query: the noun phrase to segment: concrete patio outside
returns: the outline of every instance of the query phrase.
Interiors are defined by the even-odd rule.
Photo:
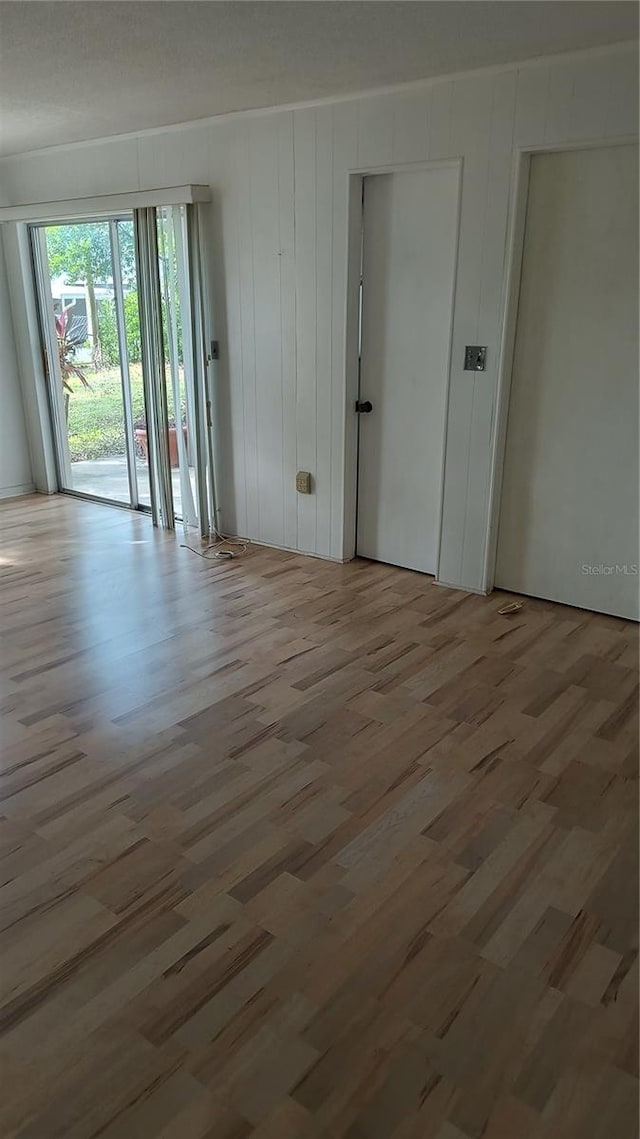
[[[71,462],[71,490],[118,502],[129,503],[130,497],[127,462],[126,456],[118,455],[105,458]],[[141,505],[151,506],[148,465],[138,458],[136,468],[139,501]],[[182,501],[179,469],[173,468],[172,473],[172,484],[175,514],[180,518],[182,511]],[[194,497],[196,492],[195,469],[190,466],[189,474]]]

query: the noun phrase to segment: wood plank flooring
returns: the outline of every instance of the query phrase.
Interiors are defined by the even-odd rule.
[[[345,567],[258,547],[232,563],[204,562],[139,516],[66,498],[34,497],[2,505],[2,804],[1,809],[0,1134],[23,1139],[481,1139],[635,1139],[637,1132],[637,629],[622,621],[530,599],[510,618],[497,614],[505,594],[485,598],[443,589],[417,574],[359,560]]]

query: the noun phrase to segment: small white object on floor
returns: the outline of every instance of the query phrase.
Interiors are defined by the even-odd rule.
[[[510,615],[522,609],[524,603],[520,602],[513,602],[507,604],[499,609],[498,612],[499,615]]]

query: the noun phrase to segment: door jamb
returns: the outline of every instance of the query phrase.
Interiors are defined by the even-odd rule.
[[[504,291],[503,314],[500,338],[494,419],[491,443],[488,501],[488,521],[485,543],[482,590],[486,593],[493,591],[497,554],[500,508],[511,384],[514,357],[525,235],[531,159],[531,151],[517,150],[514,155],[509,208],[509,225],[507,241],[507,264]]]
[[[456,157],[413,163],[396,163],[352,168],[347,171],[347,280],[345,342],[345,410],[342,561],[350,561],[356,556],[356,541],[358,470],[358,420],[354,405],[359,396],[359,296],[362,256],[364,214],[362,203],[362,186],[365,177],[382,174],[425,171],[441,168],[453,168],[457,170],[457,217],[446,380],[444,427],[437,524],[436,581],[439,571],[443,516],[444,480],[451,374],[453,326],[460,242],[463,174],[463,157]]]

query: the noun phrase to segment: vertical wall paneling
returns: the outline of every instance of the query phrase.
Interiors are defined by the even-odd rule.
[[[607,59],[611,74],[606,124],[606,137],[621,136],[638,137],[639,100],[638,95],[638,65],[637,52],[617,53]]]
[[[296,254],[295,246],[293,112],[278,117],[279,234],[280,312],[282,347],[282,384],[281,389],[284,531],[284,546],[291,548],[297,547],[297,497],[294,486],[296,466]]]
[[[355,227],[349,227],[349,195],[355,192],[347,171],[356,165],[357,153],[357,107],[354,102],[335,104],[333,111],[333,179],[332,330],[331,352],[332,464],[331,495],[331,557],[340,558],[352,555],[353,531],[352,517],[355,500],[355,486],[351,486],[356,457],[351,450],[354,416],[353,403],[346,388],[346,376],[354,371],[345,368],[348,309],[354,303],[352,282],[347,283],[347,273],[350,262],[349,245],[359,240]],[[350,492],[345,495],[345,473]],[[345,512],[345,498],[349,508]]]
[[[604,59],[597,60],[594,65],[583,59],[576,61],[573,67],[573,88],[568,121],[567,134],[572,140],[602,138],[606,133],[607,113],[612,76],[608,61]]]
[[[125,192],[139,189],[138,151],[141,139],[133,138],[109,140],[73,146],[65,149],[37,152],[3,164],[3,184],[6,176],[6,189],[9,199],[27,202],[87,197],[108,192]],[[12,185],[15,173],[19,174],[18,186]],[[157,143],[162,140],[155,138],[156,149],[162,149]],[[173,184],[178,183],[174,174]]]
[[[333,307],[332,303],[333,267],[333,107],[327,106],[318,109],[316,124],[316,391],[316,462],[315,481],[316,507],[316,551],[326,556],[330,555],[331,545],[332,421],[331,349],[333,334]]]
[[[258,538],[260,531],[258,480],[258,452],[257,443],[258,429],[256,409],[256,359],[253,224],[251,207],[253,198],[252,187],[252,169],[250,148],[251,134],[251,120],[241,120],[238,134],[236,186],[238,195],[237,208],[237,230],[242,357],[241,362],[241,375],[236,382],[241,381],[243,394],[244,434],[243,444],[244,452],[246,492],[246,517],[247,535]]]
[[[280,310],[280,222],[278,168],[278,125],[274,116],[264,120],[251,120],[249,135],[250,141],[251,227],[252,233],[255,348],[255,398],[257,473],[259,512],[258,540],[279,545],[284,543],[283,481],[282,366],[281,315]]]
[[[491,448],[500,347],[501,316],[504,306],[507,228],[512,160],[516,78],[513,71],[494,76],[492,87],[488,155],[487,186],[480,265],[477,335],[485,337],[488,349],[488,371],[474,376],[473,428],[469,445],[469,473],[477,471]],[[465,512],[466,520],[462,572],[466,580],[479,581],[482,576],[485,557],[486,520],[489,506],[489,485],[487,481],[469,477]]]
[[[574,79],[573,62],[565,69],[550,68],[545,127],[543,142],[552,145],[565,141],[569,138]]]
[[[358,145],[357,162],[359,167],[377,166],[391,164],[393,153],[394,114],[393,109],[393,95],[370,96],[358,101]]]
[[[490,343],[487,329],[479,340],[479,307],[482,261],[482,250],[487,204],[490,126],[493,76],[481,76],[456,81],[454,91],[451,147],[453,155],[464,155],[456,292],[455,298],[445,464],[443,521],[438,575],[446,582],[461,582],[462,573],[467,496],[473,476],[469,466],[475,392],[476,374],[463,370],[465,344]],[[491,383],[490,360],[488,370],[479,377],[487,385]]]
[[[312,108],[294,112],[295,208],[296,274],[296,347],[297,369],[296,425],[297,439],[297,468],[311,471],[315,479],[317,446],[316,412],[317,402],[316,388],[317,330],[317,278],[316,267],[317,245],[316,206],[317,110]],[[298,541],[296,546],[303,551],[316,551],[316,525],[317,493],[309,495],[297,495]]]
[[[210,207],[212,240],[207,250],[214,308],[212,322],[215,336],[220,346],[220,357],[214,366],[214,418],[216,453],[216,484],[219,527],[223,533],[247,534],[243,388],[242,383],[242,344],[238,242],[237,197],[234,192],[237,134],[228,123],[226,129],[217,131],[213,137],[209,130],[209,179],[213,188]]]
[[[348,248],[358,237],[347,228],[350,208],[359,227],[358,180],[349,171],[450,158],[462,158],[462,188],[444,484],[440,577],[452,584],[481,589],[486,581],[486,550],[495,449],[496,398],[506,270],[504,245],[517,148],[558,147],[633,137],[638,125],[636,45],[630,44],[434,80],[420,86],[291,111],[256,112],[4,159],[0,164],[3,197],[10,203],[77,197],[192,181],[211,184],[214,244],[211,254],[216,330],[220,332],[221,360],[217,370],[221,525],[257,539],[334,557],[350,555],[353,538],[354,419],[347,357],[354,347],[346,342]],[[24,404],[37,485],[49,488],[46,438],[34,422],[39,398],[25,302],[17,286],[12,292],[17,345],[25,383]],[[463,351],[468,342],[488,345],[488,370],[478,375],[463,372]],[[299,467],[314,474],[314,494],[296,495],[294,474]],[[17,241],[15,227],[8,225],[7,258],[10,275]]]
[[[428,158],[433,159],[450,157],[452,153],[451,144],[454,86],[454,81],[444,81],[433,86],[430,91],[429,143],[428,148]]]
[[[544,141],[552,145],[568,142],[574,144],[580,141],[606,138],[608,115],[615,69],[607,56],[594,59],[574,59],[564,69],[552,68],[549,87],[545,134]]]
[[[158,145],[159,141],[157,135],[142,136],[138,142],[139,179],[142,187],[151,186],[168,186],[175,183],[178,172],[188,168],[193,183],[206,184],[209,178],[210,166],[210,128],[205,124],[190,124],[182,130],[173,132],[162,140],[162,145]],[[108,177],[109,171],[106,167],[102,172],[102,186]]]
[[[429,155],[430,119],[430,90],[414,90],[396,94],[393,98],[393,126],[391,162],[399,164],[428,160]]]
[[[514,137],[514,146],[523,147],[534,145],[544,139],[547,115],[547,107],[550,82],[550,68],[547,64],[533,67],[524,67],[517,71],[517,86]]]

